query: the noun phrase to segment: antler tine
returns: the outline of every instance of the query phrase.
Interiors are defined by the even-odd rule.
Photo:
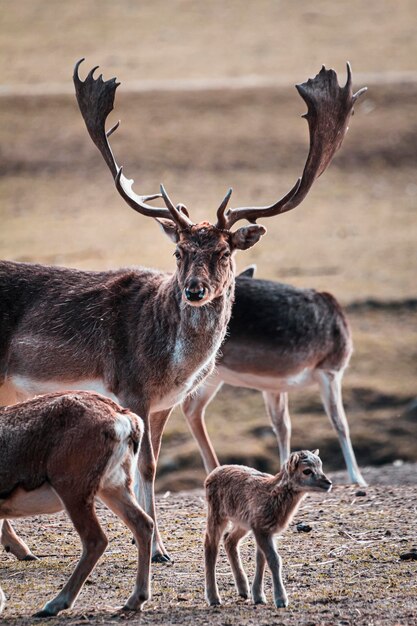
[[[217,211],[217,227],[225,229],[226,228],[226,224],[225,211],[228,203],[232,194],[232,188],[229,188]]]
[[[101,74],[96,80],[93,73],[99,68],[95,66],[88,74],[85,80],[81,81],[78,74],[79,66],[86,59],[82,58],[75,65],[73,77],[78,105],[90,136],[102,155],[113,176],[117,190],[130,207],[145,216],[166,218],[174,220],[179,226],[183,228],[183,216],[179,216],[174,207],[174,212],[163,207],[157,208],[147,204],[148,201],[161,197],[161,194],[157,194],[142,196],[136,194],[132,189],[134,181],[124,176],[122,167],[118,166],[111,149],[108,139],[119,127],[120,121],[115,124],[109,131],[105,132],[105,123],[109,114],[113,109],[116,89],[120,84],[113,78],[104,82]]]
[[[355,101],[367,90],[363,88],[353,95],[352,88],[351,69],[348,62],[347,67],[347,81],[343,89],[339,86],[335,70],[326,70],[324,65],[316,77],[296,86],[300,95],[307,104],[307,112],[304,116],[308,121],[310,137],[310,148],[302,176],[285,196],[272,205],[261,207],[242,207],[228,210],[224,215],[219,216],[218,226],[229,228],[240,219],[245,219],[253,223],[261,217],[271,217],[291,210],[300,204],[307,194],[315,180],[323,173],[330,163],[335,153],[340,147],[347,131],[349,122]]]
[[[192,222],[185,213],[180,212],[170,199],[162,183],[160,186],[161,195],[168,209],[171,214],[172,218],[181,228],[187,228],[194,223]]]

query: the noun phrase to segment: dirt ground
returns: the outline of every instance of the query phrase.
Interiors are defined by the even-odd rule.
[[[266,575],[267,606],[257,607],[236,597],[231,572],[222,549],[217,569],[219,587],[223,602],[221,608],[207,608],[204,599],[202,540],[205,522],[205,505],[203,491],[172,494],[168,492],[158,498],[158,509],[166,545],[174,561],[171,565],[153,565],[152,598],[142,615],[119,615],[116,610],[127,598],[133,585],[136,557],[128,532],[111,513],[101,508],[99,514],[111,543],[80,596],[74,609],[58,618],[35,620],[37,624],[74,626],[123,623],[147,625],[182,624],[225,626],[239,625],[334,626],[413,626],[417,623],[417,561],[400,560],[401,555],[417,547],[415,527],[415,505],[417,494],[417,465],[410,464],[364,469],[365,477],[371,485],[365,489],[365,495],[359,495],[357,487],[339,485],[345,476],[338,474],[331,476],[338,484],[330,494],[309,496],[304,502],[289,528],[278,541],[278,548],[283,560],[284,581],[289,597],[289,608],[277,611],[272,604],[270,575]],[[27,626],[34,622],[29,616],[57,592],[74,566],[80,552],[76,536],[64,515],[15,523],[40,560],[36,562],[20,563],[9,555],[2,555],[2,584],[7,597],[6,608],[1,623],[7,626]],[[245,567],[251,578],[254,571],[254,543],[250,538],[243,543],[242,555]],[[312,526],[311,532],[297,532],[296,524],[301,521]]]

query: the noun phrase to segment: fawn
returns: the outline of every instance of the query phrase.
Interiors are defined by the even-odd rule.
[[[239,553],[239,541],[252,530],[256,543],[256,570],[252,588],[252,599],[255,604],[265,604],[266,600],[263,589],[263,580],[266,562],[271,570],[274,592],[274,601],[277,608],[287,607],[288,600],[281,573],[281,559],[276,550],[273,539],[274,535],[283,531],[289,524],[299,505],[308,492],[320,491],[329,492],[333,484],[323,473],[318,449],[312,452],[304,450],[292,454],[279,472],[274,476],[244,466],[234,465],[220,466],[211,472],[205,482],[208,507],[206,532],[204,545],[205,555],[206,599],[210,605],[219,605],[221,602],[216,581],[215,569],[220,539],[229,520],[233,523],[232,529],[224,535],[224,545],[232,570],[238,594],[245,599],[249,597],[248,579],[243,569]]]

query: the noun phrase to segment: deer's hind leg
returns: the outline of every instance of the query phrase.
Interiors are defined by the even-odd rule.
[[[133,534],[138,550],[138,559],[136,581],[134,590],[127,602],[124,608],[131,610],[140,610],[143,606],[150,596],[150,577],[151,555],[153,528],[153,520],[139,506],[133,493],[124,486],[124,485],[107,488],[102,488],[98,495],[101,500],[123,521]]]
[[[211,606],[219,605],[221,602],[217,584],[215,571],[219,548],[219,543],[225,528],[227,524],[227,520],[218,518],[212,509],[210,503],[208,503],[207,525],[205,535],[204,543],[205,565],[205,593],[207,601]]]
[[[357,463],[351,441],[348,423],[344,409],[342,398],[342,390],[341,386],[342,380],[342,371],[338,372],[319,370],[317,374],[324,406],[327,414],[331,422],[337,433],[347,468],[350,480],[354,483],[364,486],[367,484],[361,473]]]
[[[16,533],[8,520],[0,520],[0,541],[6,551],[14,555],[18,560],[27,561],[37,560],[37,558],[26,544]]]
[[[106,537],[97,519],[93,500],[90,494],[87,498],[71,493],[69,488],[65,493],[60,490],[59,495],[73,524],[79,535],[82,543],[82,554],[80,559],[69,579],[57,596],[45,604],[42,610],[36,613],[35,617],[48,617],[57,615],[61,611],[71,607],[76,600],[85,581],[94,568],[98,560],[105,550],[108,542]]]
[[[249,596],[249,585],[247,577],[244,571],[240,557],[239,548],[239,543],[248,532],[245,528],[235,525],[230,532],[227,532],[224,536],[224,545],[232,570],[235,581],[237,591],[240,596],[246,600]]]

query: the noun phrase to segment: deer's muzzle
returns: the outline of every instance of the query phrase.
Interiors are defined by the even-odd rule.
[[[200,301],[204,299],[206,294],[206,290],[205,286],[200,288],[196,290],[194,289],[186,288],[184,291],[185,298],[189,301],[194,302]]]

